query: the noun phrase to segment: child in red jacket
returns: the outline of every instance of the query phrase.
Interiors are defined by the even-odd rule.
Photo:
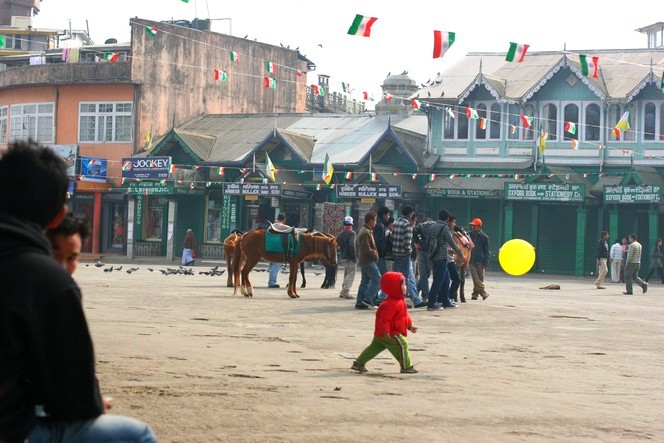
[[[406,337],[408,330],[414,333],[418,330],[412,323],[412,319],[408,313],[404,296],[407,291],[406,281],[402,273],[396,272],[387,272],[382,277],[380,281],[381,290],[388,296],[380,305],[376,313],[374,337],[371,343],[354,362],[351,369],[361,372],[368,372],[365,364],[386,349],[395,357],[400,364],[402,373],[414,373],[418,372],[411,364]]]

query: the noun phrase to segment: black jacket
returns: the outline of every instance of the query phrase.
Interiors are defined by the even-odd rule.
[[[35,405],[43,405],[46,413],[54,420],[93,419],[104,411],[95,374],[93,347],[82,306],[79,288],[68,274],[50,255],[50,244],[38,226],[0,213],[0,441],[12,442],[24,440],[35,423]]]
[[[390,255],[390,251],[386,243],[386,224],[383,220],[379,218],[374,228],[373,233],[374,238],[376,245],[378,251],[379,257],[385,257],[386,255]]]
[[[474,244],[474,247],[471,254],[470,263],[477,264],[481,264],[488,267],[489,253],[489,239],[487,235],[482,231],[476,233],[472,230],[469,235]]]
[[[608,259],[609,257],[609,250],[608,241],[602,238],[601,238],[598,243],[597,248],[597,259],[604,258]]]
[[[351,229],[344,229],[337,237],[337,242],[339,246],[340,250],[341,260],[350,260],[357,261],[357,256],[355,247],[356,239],[356,233]]]

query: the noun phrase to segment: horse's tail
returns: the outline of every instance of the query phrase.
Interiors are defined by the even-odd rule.
[[[242,258],[242,242],[243,236],[236,241],[235,246],[233,252],[232,265],[232,269],[234,277],[234,295],[236,294],[238,286],[238,282],[240,279],[241,266]]]

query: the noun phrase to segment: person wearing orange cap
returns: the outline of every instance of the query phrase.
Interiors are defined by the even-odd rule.
[[[482,230],[483,223],[481,219],[475,217],[470,224],[472,229],[470,236],[474,246],[472,250],[470,261],[470,269],[473,282],[472,300],[477,300],[480,295],[484,301],[490,295],[485,291],[484,276],[488,263],[489,255],[489,238]]]

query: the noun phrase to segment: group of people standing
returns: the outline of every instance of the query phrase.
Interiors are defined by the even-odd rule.
[[[402,208],[400,217],[395,220],[391,217],[391,212],[386,206],[365,214],[364,223],[357,234],[353,231],[353,218],[347,215],[344,220],[344,228],[337,238],[340,249],[340,262],[344,269],[344,279],[339,297],[351,299],[350,289],[354,281],[356,264],[360,266],[361,279],[356,298],[355,309],[366,310],[376,308],[387,297],[380,287],[380,277],[390,271],[401,273],[414,308],[426,308],[430,311],[439,311],[445,309],[456,309],[459,298],[457,294],[461,279],[454,256],[459,257],[458,262],[464,270],[469,264],[473,280],[473,299],[485,299],[489,296],[484,287],[484,274],[489,258],[489,239],[482,230],[482,220],[476,219],[471,222],[472,232],[468,235],[464,229],[456,226],[456,217],[445,210],[441,210],[436,221],[426,218],[417,223],[414,207],[407,205]],[[463,232],[472,248],[470,264],[452,237],[454,231]],[[431,275],[434,281],[429,285]],[[432,251],[432,243],[437,246]],[[459,301],[466,302],[462,296]]]
[[[642,288],[643,293],[647,292],[649,279],[657,269],[661,280],[664,285],[664,271],[662,263],[662,239],[658,238],[652,249],[650,271],[644,282],[638,275],[641,267],[642,247],[636,234],[631,234],[622,240],[616,239],[614,244],[610,248],[608,243],[609,235],[608,231],[602,231],[597,247],[598,276],[594,283],[597,289],[606,289],[604,282],[608,272],[608,263],[611,263],[611,282],[616,283],[623,282],[626,286],[625,295],[632,295],[634,282]]]

